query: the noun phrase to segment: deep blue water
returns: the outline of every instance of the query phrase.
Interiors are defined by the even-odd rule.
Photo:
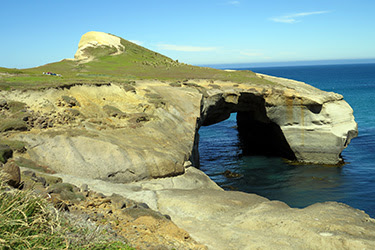
[[[246,68],[255,72],[302,81],[326,91],[331,91],[342,94],[347,102],[352,106],[359,131],[359,136],[352,141],[342,154],[347,164],[342,167],[328,167],[317,165],[290,165],[284,162],[282,158],[259,156],[243,156],[239,143],[235,113],[226,121],[200,129],[200,150],[201,169],[209,175],[213,180],[226,189],[233,189],[251,193],[255,193],[273,200],[282,200],[292,207],[305,207],[317,202],[334,201],[342,202],[359,209],[363,210],[375,219],[375,117],[373,109],[375,105],[375,64],[355,64],[350,65],[298,66],[290,67]],[[243,175],[238,178],[227,178],[222,174],[226,169]]]

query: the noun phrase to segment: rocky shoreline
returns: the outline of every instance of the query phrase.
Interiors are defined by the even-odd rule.
[[[140,202],[148,204],[152,208],[164,214],[168,214],[176,225],[185,230],[198,242],[205,245],[210,249],[273,249],[278,246],[287,249],[315,249],[319,248],[332,249],[372,249],[375,245],[375,221],[362,211],[337,202],[318,203],[303,209],[291,208],[281,201],[272,201],[254,194],[232,191],[224,191],[199,170],[190,166],[182,176],[148,180],[126,184],[110,183],[98,180],[89,180],[66,175],[59,175],[65,180],[75,183],[80,183],[87,181],[88,185],[105,194],[115,192]]]
[[[339,154],[356,134],[356,127],[351,108],[343,101],[341,96],[312,89],[302,83],[291,81],[288,85],[260,86],[220,82],[218,87],[211,81],[198,80],[178,85],[157,81],[142,81],[132,83],[128,89],[116,84],[93,86],[79,85],[61,89],[49,89],[41,91],[9,92],[0,94],[5,99],[2,112],[4,116],[25,121],[21,130],[11,124],[10,128],[2,132],[2,139],[13,147],[15,161],[23,167],[46,171],[78,187],[86,183],[91,191],[104,194],[106,198],[97,197],[99,206],[97,212],[101,217],[110,206],[100,203],[115,193],[150,208],[158,213],[169,215],[173,222],[162,216],[155,222],[162,228],[169,223],[168,227],[175,227],[173,234],[177,240],[172,245],[185,243],[176,249],[188,249],[204,245],[211,249],[246,249],[261,248],[269,249],[281,245],[286,249],[305,248],[375,248],[375,221],[363,212],[338,203],[317,204],[304,209],[294,209],[281,202],[274,201],[252,194],[224,191],[194,166],[199,166],[198,141],[198,130],[200,126],[224,120],[231,112],[243,112],[254,117],[264,124],[279,124],[280,128],[273,133],[284,131],[285,141],[297,142],[289,145],[297,159],[324,159],[331,163],[339,160]],[[152,226],[141,229],[130,228],[132,224],[141,221],[128,215],[121,224],[130,226],[124,235],[136,242],[138,238],[149,237],[158,242],[163,236],[147,236],[158,232]],[[319,105],[320,111],[315,110],[314,105]],[[152,211],[141,206],[140,210]],[[140,231],[146,233],[140,237]]]
[[[375,245],[375,221],[364,212],[336,202],[318,203],[303,209],[291,208],[282,202],[269,200],[258,195],[232,191],[224,191],[199,170],[190,166],[183,175],[179,176],[122,184],[84,178],[62,174],[49,174],[22,168],[22,175],[13,174],[13,185],[31,190],[53,203],[56,208],[82,218],[89,223],[95,223],[125,239],[136,249],[251,249],[257,248],[273,249],[277,246],[286,249],[314,249],[318,248],[333,249],[372,249]],[[17,169],[17,165],[10,159],[1,169]]]
[[[170,216],[151,209],[146,203],[138,202],[126,198],[120,195],[113,193],[108,196],[90,189],[86,183],[79,186],[65,182],[61,178],[53,175],[19,167],[13,160],[9,160],[6,164],[1,165],[0,169],[2,176],[2,180],[9,184],[10,187],[19,189],[26,192],[30,191],[48,201],[61,213],[67,214],[66,216],[73,217],[82,224],[96,225],[97,230],[104,230],[108,233],[112,234],[112,240],[118,240],[125,241],[131,246],[137,249],[208,249],[203,245],[199,244],[184,230],[176,226],[171,220]]]

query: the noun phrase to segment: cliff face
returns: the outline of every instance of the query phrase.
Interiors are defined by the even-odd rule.
[[[232,88],[220,90],[207,90],[208,95],[204,100],[201,124],[208,125],[219,122],[229,117],[230,113],[237,112],[238,129],[246,151],[252,153],[278,155],[293,160],[304,162],[328,164],[338,164],[341,160],[340,153],[349,144],[351,139],[357,136],[357,125],[354,120],[353,111],[349,105],[344,101],[342,96],[335,93],[330,93],[322,91],[304,83],[291,80],[273,77],[259,74],[259,76],[273,82],[278,83],[278,85],[262,87],[255,86],[246,88]]]
[[[107,33],[91,31],[92,32],[88,32],[82,36],[80,41],[78,45],[78,49],[74,57],[76,60],[80,60],[82,62],[88,62],[92,60],[96,57],[106,55],[117,55],[123,53],[125,50],[125,46],[121,42],[121,38]]]
[[[357,128],[351,109],[340,95],[324,92],[302,83],[272,78],[273,81],[282,81],[282,84],[272,84],[265,86],[206,81],[201,80],[187,82],[179,87],[166,83],[154,81],[140,81],[136,83],[112,84],[97,86],[79,85],[63,89],[50,89],[42,92],[38,91],[0,93],[5,102],[17,101],[26,103],[26,114],[24,118],[28,121],[28,131],[16,132],[7,132],[6,136],[10,139],[27,142],[27,151],[21,155],[48,167],[57,172],[96,179],[125,183],[145,179],[179,175],[185,172],[184,166],[192,165],[199,166],[198,142],[199,138],[198,131],[200,126],[219,122],[229,117],[231,112],[238,112],[238,126],[248,150],[263,154],[273,154],[302,162],[337,164],[340,160],[340,153],[357,133]]]
[[[20,155],[25,158],[29,158],[58,172],[96,179],[101,179],[116,182],[129,182],[143,179],[177,175],[184,172],[184,161],[188,159],[193,146],[196,117],[199,117],[200,94],[188,89],[181,90],[155,83],[146,83],[135,86],[127,85],[77,86],[67,89],[52,89],[42,92],[37,91],[2,93],[4,98],[15,100],[21,100],[27,104],[27,110],[25,116],[29,123],[29,132],[15,132],[8,134],[9,138],[22,141],[27,143],[27,152]]]

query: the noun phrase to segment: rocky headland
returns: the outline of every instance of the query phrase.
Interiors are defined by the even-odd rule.
[[[198,147],[200,127],[220,122],[228,118],[230,114],[236,112],[239,132],[246,142],[247,150],[263,154],[277,155],[296,162],[335,165],[342,163],[340,153],[358,133],[352,110],[339,94],[325,92],[304,83],[250,72],[240,72],[250,75],[252,80],[235,79],[240,76],[235,72],[225,72],[226,79],[208,78],[164,79],[105,80],[91,85],[80,81],[49,88],[6,91],[0,91],[1,133],[1,155],[3,163],[11,159],[23,169],[32,168],[49,173],[79,187],[85,184],[90,189],[110,197],[113,193],[142,204],[163,215],[167,214],[177,226],[185,230],[195,240],[211,249],[272,249],[276,247],[286,249],[315,249],[319,248],[332,249],[368,249],[375,248],[375,221],[362,211],[335,202],[319,203],[303,209],[294,209],[279,201],[272,201],[256,195],[223,190],[199,170],[199,158]],[[75,59],[61,63],[75,63],[76,68],[84,68],[83,74],[97,63],[100,57],[94,52],[107,53],[106,61],[124,56],[129,49],[128,44],[118,37],[95,32],[82,37]],[[163,57],[157,62],[143,61],[139,64],[152,70],[162,65],[168,73],[175,67],[179,75],[181,69],[198,70]],[[193,247],[189,244],[181,245],[181,249]],[[214,71],[217,75],[225,73]]]

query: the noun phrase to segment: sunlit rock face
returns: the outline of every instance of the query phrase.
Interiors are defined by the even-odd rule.
[[[19,92],[6,93],[7,100],[21,100],[28,104],[27,112],[41,118],[41,124],[35,122],[29,131],[12,133],[12,138],[24,142],[28,145],[26,153],[21,157],[27,157],[41,165],[46,166],[57,172],[76,176],[122,183],[126,183],[146,179],[180,175],[185,171],[184,164],[192,153],[197,117],[199,116],[201,95],[188,89],[174,88],[160,82],[159,86],[153,82],[143,82],[134,86],[133,91],[128,91],[120,85],[113,85],[91,86],[79,85],[69,88],[40,91]]]
[[[232,88],[221,91],[208,91],[208,96],[204,99],[202,111],[201,125],[209,125],[222,121],[229,117],[230,113],[237,112],[237,119],[239,134],[245,154],[254,154],[273,155],[308,163],[337,164],[342,161],[340,154],[343,150],[358,133],[356,124],[351,107],[344,101],[342,95],[322,91],[304,83],[291,80],[262,75],[258,76],[279,84],[262,88],[256,87],[245,89]]]
[[[27,142],[28,147],[25,156],[57,172],[114,182],[126,183],[146,179],[180,175],[184,173],[186,163],[199,167],[198,145],[199,141],[199,127],[220,122],[228,118],[231,113],[237,112],[238,128],[246,154],[276,155],[301,162],[336,164],[341,161],[340,153],[357,134],[357,127],[350,106],[343,100],[341,95],[321,91],[303,83],[276,78],[270,78],[270,85],[240,84],[229,82],[217,82],[219,87],[210,87],[210,82],[202,80],[190,81],[194,84],[174,88],[166,82],[156,81],[139,81],[130,88],[119,84],[109,84],[98,86],[79,85],[68,88],[51,89],[43,91],[11,92],[1,93],[1,97],[8,101],[17,101],[26,103],[30,122],[28,131],[15,131],[8,136],[16,140]]]
[[[87,62],[93,60],[95,57],[103,55],[117,55],[123,53],[125,50],[125,46],[121,42],[121,38],[107,33],[101,32],[92,31],[86,33],[82,36],[80,41],[78,45],[78,49],[75,54],[74,58],[83,62]]]
[[[283,133],[298,161],[327,164],[336,164],[342,161],[340,154],[348,145],[352,139],[358,135],[357,123],[355,122],[352,109],[347,102],[344,101],[342,96],[338,94],[330,92],[325,92],[303,83],[291,80],[261,75],[265,78],[276,82],[286,87],[283,98],[275,98],[271,96],[266,97],[268,104],[266,105],[267,115],[271,120],[279,125]]]

